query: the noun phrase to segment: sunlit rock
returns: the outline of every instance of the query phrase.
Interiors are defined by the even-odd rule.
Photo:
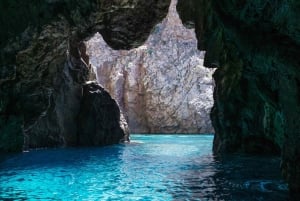
[[[96,34],[92,39],[87,42],[87,49],[91,62],[95,69],[98,82],[106,88],[117,101],[121,109],[125,114],[132,133],[212,133],[213,129],[211,125],[209,114],[213,103],[213,87],[212,74],[215,70],[203,67],[203,62],[204,52],[200,52],[197,48],[197,41],[195,36],[194,29],[187,29],[183,26],[179,17],[176,11],[176,0],[172,0],[167,17],[159,24],[155,27],[147,40],[142,46],[128,51],[126,50],[117,51],[110,48],[105,42],[100,34]]]

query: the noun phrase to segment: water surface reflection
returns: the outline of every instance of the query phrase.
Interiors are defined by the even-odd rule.
[[[280,157],[264,157],[241,155],[226,155],[215,157],[211,155],[194,159],[194,165],[179,173],[179,177],[182,178],[176,185],[181,188],[180,193],[170,191],[173,193],[175,200],[180,200],[180,198],[187,197],[191,200],[238,200],[251,201],[255,200],[284,201],[288,198],[287,194],[288,190],[287,185],[280,176],[279,166],[280,162]]]
[[[279,157],[252,157],[244,155],[229,155],[216,158],[211,154],[213,135],[134,135],[130,144],[110,146],[98,148],[58,149],[38,150],[27,153],[10,155],[0,162],[0,200],[117,200],[141,200],[145,201],[150,200],[162,201],[175,200],[240,200],[263,200],[278,201],[285,200],[287,193],[287,185],[280,179],[279,164]]]

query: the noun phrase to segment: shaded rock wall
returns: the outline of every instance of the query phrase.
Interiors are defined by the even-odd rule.
[[[122,141],[129,141],[129,133],[125,119],[121,113],[117,104],[111,97],[107,91],[102,88],[95,82],[89,82],[83,85],[83,98],[81,101],[81,106],[80,111],[78,117],[78,125],[79,129],[78,137],[77,141],[78,145],[105,145],[115,143]],[[120,117],[117,120],[116,117]],[[127,134],[124,136],[124,132]]]
[[[169,1],[158,1],[154,0],[125,2],[116,0],[90,0],[86,1],[72,0],[41,1],[35,0],[2,0],[0,4],[0,19],[1,23],[0,40],[0,151],[20,151],[23,147],[42,147],[83,144],[88,146],[88,142],[79,143],[78,138],[81,130],[87,123],[77,124],[80,118],[89,119],[95,121],[101,118],[95,114],[95,110],[101,110],[102,105],[91,107],[89,112],[83,113],[82,110],[87,103],[111,101],[109,104],[115,112],[107,114],[109,119],[115,122],[110,124],[110,128],[105,127],[104,131],[118,130],[118,133],[109,133],[116,136],[110,137],[114,141],[96,142],[96,144],[114,143],[116,138],[127,137],[119,122],[122,118],[117,114],[114,101],[103,95],[103,89],[99,86],[86,84],[90,77],[89,63],[82,40],[97,32],[102,33],[106,41],[115,48],[130,48],[137,45],[146,38],[154,25],[164,17],[167,12]],[[96,131],[95,138],[101,140],[101,126],[88,131]],[[96,87],[99,92],[99,97],[94,92]],[[91,86],[93,90],[88,90]]]
[[[183,26],[176,10],[177,0],[172,0],[167,17],[159,24],[155,26],[147,41],[140,47],[127,51],[125,50],[117,51],[110,48],[103,39],[101,35],[97,34],[87,42],[87,52],[90,57],[91,63],[94,66],[98,82],[105,87],[117,101],[121,109],[127,118],[131,133],[214,133],[210,119],[210,112],[213,102],[213,85],[212,74],[215,70],[203,67],[204,52],[200,52],[197,48],[197,40],[193,29],[188,29]]]
[[[211,67],[218,67],[214,77],[216,84],[214,98],[215,102],[211,116],[216,133],[214,141],[214,149],[215,153],[241,151],[253,153],[277,153],[282,152],[282,173],[288,181],[291,192],[300,193],[300,126],[299,122],[300,116],[300,101],[299,97],[300,91],[299,83],[300,77],[299,69],[300,63],[300,31],[299,27],[300,11],[300,3],[296,0],[286,1],[282,0],[270,1],[235,0],[231,1],[223,0],[192,0],[188,1],[180,0],[178,8],[182,18],[187,24],[195,26],[200,49],[207,50],[204,65]]]

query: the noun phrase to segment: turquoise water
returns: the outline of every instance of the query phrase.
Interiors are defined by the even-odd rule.
[[[285,200],[287,193],[287,185],[280,179],[279,166],[279,157],[253,157],[242,155],[236,155],[224,156],[219,158],[213,157],[211,152],[213,135],[131,135],[132,143],[98,148],[80,148],[50,149],[32,151],[25,153],[8,156],[0,162],[0,200],[108,200],[126,200],[130,201],[137,200],[153,200],[158,201],[179,200],[226,200],[230,201],[239,200],[265,200],[276,201]]]

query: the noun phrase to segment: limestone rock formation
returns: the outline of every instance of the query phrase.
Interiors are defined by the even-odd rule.
[[[92,122],[79,124],[77,119],[84,118],[94,121],[101,118],[95,114],[95,110],[102,110],[101,105],[91,107],[89,113],[85,113],[81,110],[86,107],[86,103],[101,102],[102,98],[106,101],[112,101],[110,105],[114,104],[113,100],[96,93],[91,94],[86,91],[89,87],[86,83],[90,77],[89,61],[81,41],[99,32],[103,34],[106,41],[115,48],[128,48],[137,46],[146,39],[153,26],[164,18],[170,1],[162,0],[135,0],[130,2],[114,0],[88,0],[84,1],[74,0],[39,1],[23,0],[2,0],[0,4],[0,19],[1,23],[0,38],[0,151],[21,151],[23,146],[28,147],[71,146],[80,144],[78,140],[78,135],[83,140],[81,130],[84,125],[92,126]],[[126,129],[121,131],[124,126],[119,124],[120,117],[115,107],[113,114],[117,116],[106,117],[116,123],[108,124],[103,131],[118,131],[118,133],[106,133],[106,135],[117,135],[115,136],[107,136],[103,142],[96,142],[96,144],[104,144],[116,142],[116,136],[120,139],[127,136]],[[91,131],[95,131],[95,139],[102,135],[100,126],[96,128],[87,128]],[[107,119],[101,119],[105,122],[93,122],[94,124],[107,122]],[[88,140],[81,144],[87,145]]]
[[[178,9],[183,20],[189,25],[195,24],[199,47],[206,50],[205,65],[218,67],[214,76],[216,87],[214,98],[215,102],[212,112],[212,120],[216,133],[214,143],[214,149],[215,153],[241,151],[260,153],[277,153],[282,152],[282,172],[289,184],[291,192],[297,194],[299,201],[300,183],[300,97],[300,73],[299,69],[300,63],[300,26],[299,22],[300,16],[300,4],[298,0],[285,1],[281,0],[271,1],[234,0],[230,1],[224,0],[179,0]]]
[[[215,70],[203,67],[203,62],[204,52],[200,52],[197,48],[197,40],[193,29],[188,29],[183,26],[176,10],[176,6],[177,0],[172,0],[167,17],[159,24],[155,27],[147,40],[142,46],[128,51],[124,50],[117,51],[110,48],[103,39],[101,35],[97,34],[87,42],[87,52],[90,57],[91,63],[94,66],[98,82],[105,87],[117,101],[121,109],[126,116],[130,129],[131,133],[213,133],[213,129],[210,121],[210,112],[213,102],[213,85],[212,74]]]
[[[198,47],[206,50],[205,65],[219,68],[215,74],[216,85],[214,98],[215,102],[212,118],[216,133],[214,152],[234,151],[265,152],[282,152],[282,172],[289,183],[292,199],[297,200],[300,190],[300,126],[298,122],[300,118],[300,84],[299,65],[300,36],[299,31],[300,5],[298,0],[255,1],[251,0],[179,0],[178,9],[183,19],[189,27],[195,26],[198,42]],[[63,131],[72,130],[73,117],[66,113],[72,111],[73,105],[78,105],[83,87],[89,76],[84,54],[80,46],[81,41],[97,32],[101,33],[111,47],[126,49],[139,46],[148,36],[153,26],[165,16],[170,0],[134,0],[130,1],[110,0],[47,0],[43,1],[23,0],[0,0],[0,19],[1,23],[0,38],[0,150],[11,151],[21,150],[25,133],[30,137],[32,131],[41,127],[34,127],[42,119],[47,119],[40,124],[53,130],[58,128]],[[58,121],[59,117],[65,126],[52,128],[52,121]],[[51,141],[53,132],[46,138]],[[57,111],[61,115],[54,115]]]

